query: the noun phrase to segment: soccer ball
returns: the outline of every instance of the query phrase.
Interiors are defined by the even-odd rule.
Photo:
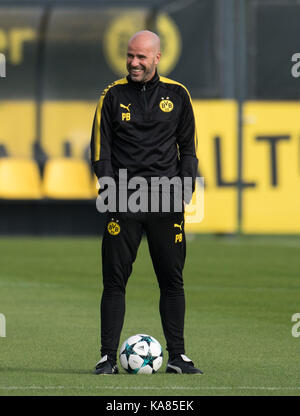
[[[144,334],[137,334],[127,339],[122,345],[120,351],[120,362],[123,368],[130,374],[149,374],[156,373],[161,366],[163,361],[163,353],[161,345],[154,337]]]

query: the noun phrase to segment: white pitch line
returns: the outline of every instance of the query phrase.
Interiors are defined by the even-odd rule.
[[[157,387],[145,387],[137,386],[133,387],[103,386],[36,386],[0,386],[0,390],[195,390],[193,391],[202,390],[300,390],[300,386],[291,387],[283,386],[282,387],[278,386],[232,386],[234,387],[226,386],[218,386],[206,387],[202,386],[196,387],[165,386]]]

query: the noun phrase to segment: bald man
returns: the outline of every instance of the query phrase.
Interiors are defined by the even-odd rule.
[[[184,374],[203,374],[185,354],[184,331],[185,300],[182,275],[186,252],[186,245],[184,229],[184,203],[190,201],[194,189],[198,163],[196,155],[196,139],[195,124],[190,95],[183,85],[175,81],[160,76],[156,70],[161,57],[160,42],[158,35],[145,29],[137,33],[129,40],[127,54],[127,64],[128,76],[109,85],[103,92],[96,109],[92,131],[91,146],[92,165],[100,183],[100,202],[111,196],[109,188],[101,185],[103,178],[110,178],[115,182],[117,191],[114,202],[107,211],[107,220],[102,242],[102,261],[103,289],[100,308],[101,316],[101,358],[95,369],[95,374],[118,374],[117,354],[125,313],[125,295],[126,287],[143,233],[147,236],[149,249],[160,291],[159,309],[169,357],[165,372]],[[137,183],[142,184],[139,199],[146,203],[138,205],[132,184]],[[155,181],[173,181],[174,186],[167,188],[153,186]],[[124,210],[124,194],[126,205]],[[164,205],[166,200],[170,204]]]
[[[160,47],[160,38],[154,33],[146,30],[137,33],[131,38],[128,45],[127,58],[127,69],[131,80],[135,82],[145,83],[153,78],[161,56]]]

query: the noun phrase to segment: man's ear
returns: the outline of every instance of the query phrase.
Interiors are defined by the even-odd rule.
[[[158,52],[157,53],[155,57],[155,64],[157,65],[159,63],[161,56],[161,52],[160,51]]]

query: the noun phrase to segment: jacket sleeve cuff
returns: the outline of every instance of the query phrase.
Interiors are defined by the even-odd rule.
[[[102,177],[109,177],[113,178],[114,177],[114,173],[111,164],[111,162],[107,160],[102,160],[104,161],[97,161],[92,163],[93,169],[98,179]]]
[[[189,156],[183,156],[180,161],[180,176],[182,179],[184,187],[184,199],[186,203],[189,203],[192,197],[192,195],[195,189],[195,185],[198,167],[198,159],[194,156],[190,155],[192,156],[187,155]],[[184,181],[184,178],[190,178],[192,179],[188,181]]]

